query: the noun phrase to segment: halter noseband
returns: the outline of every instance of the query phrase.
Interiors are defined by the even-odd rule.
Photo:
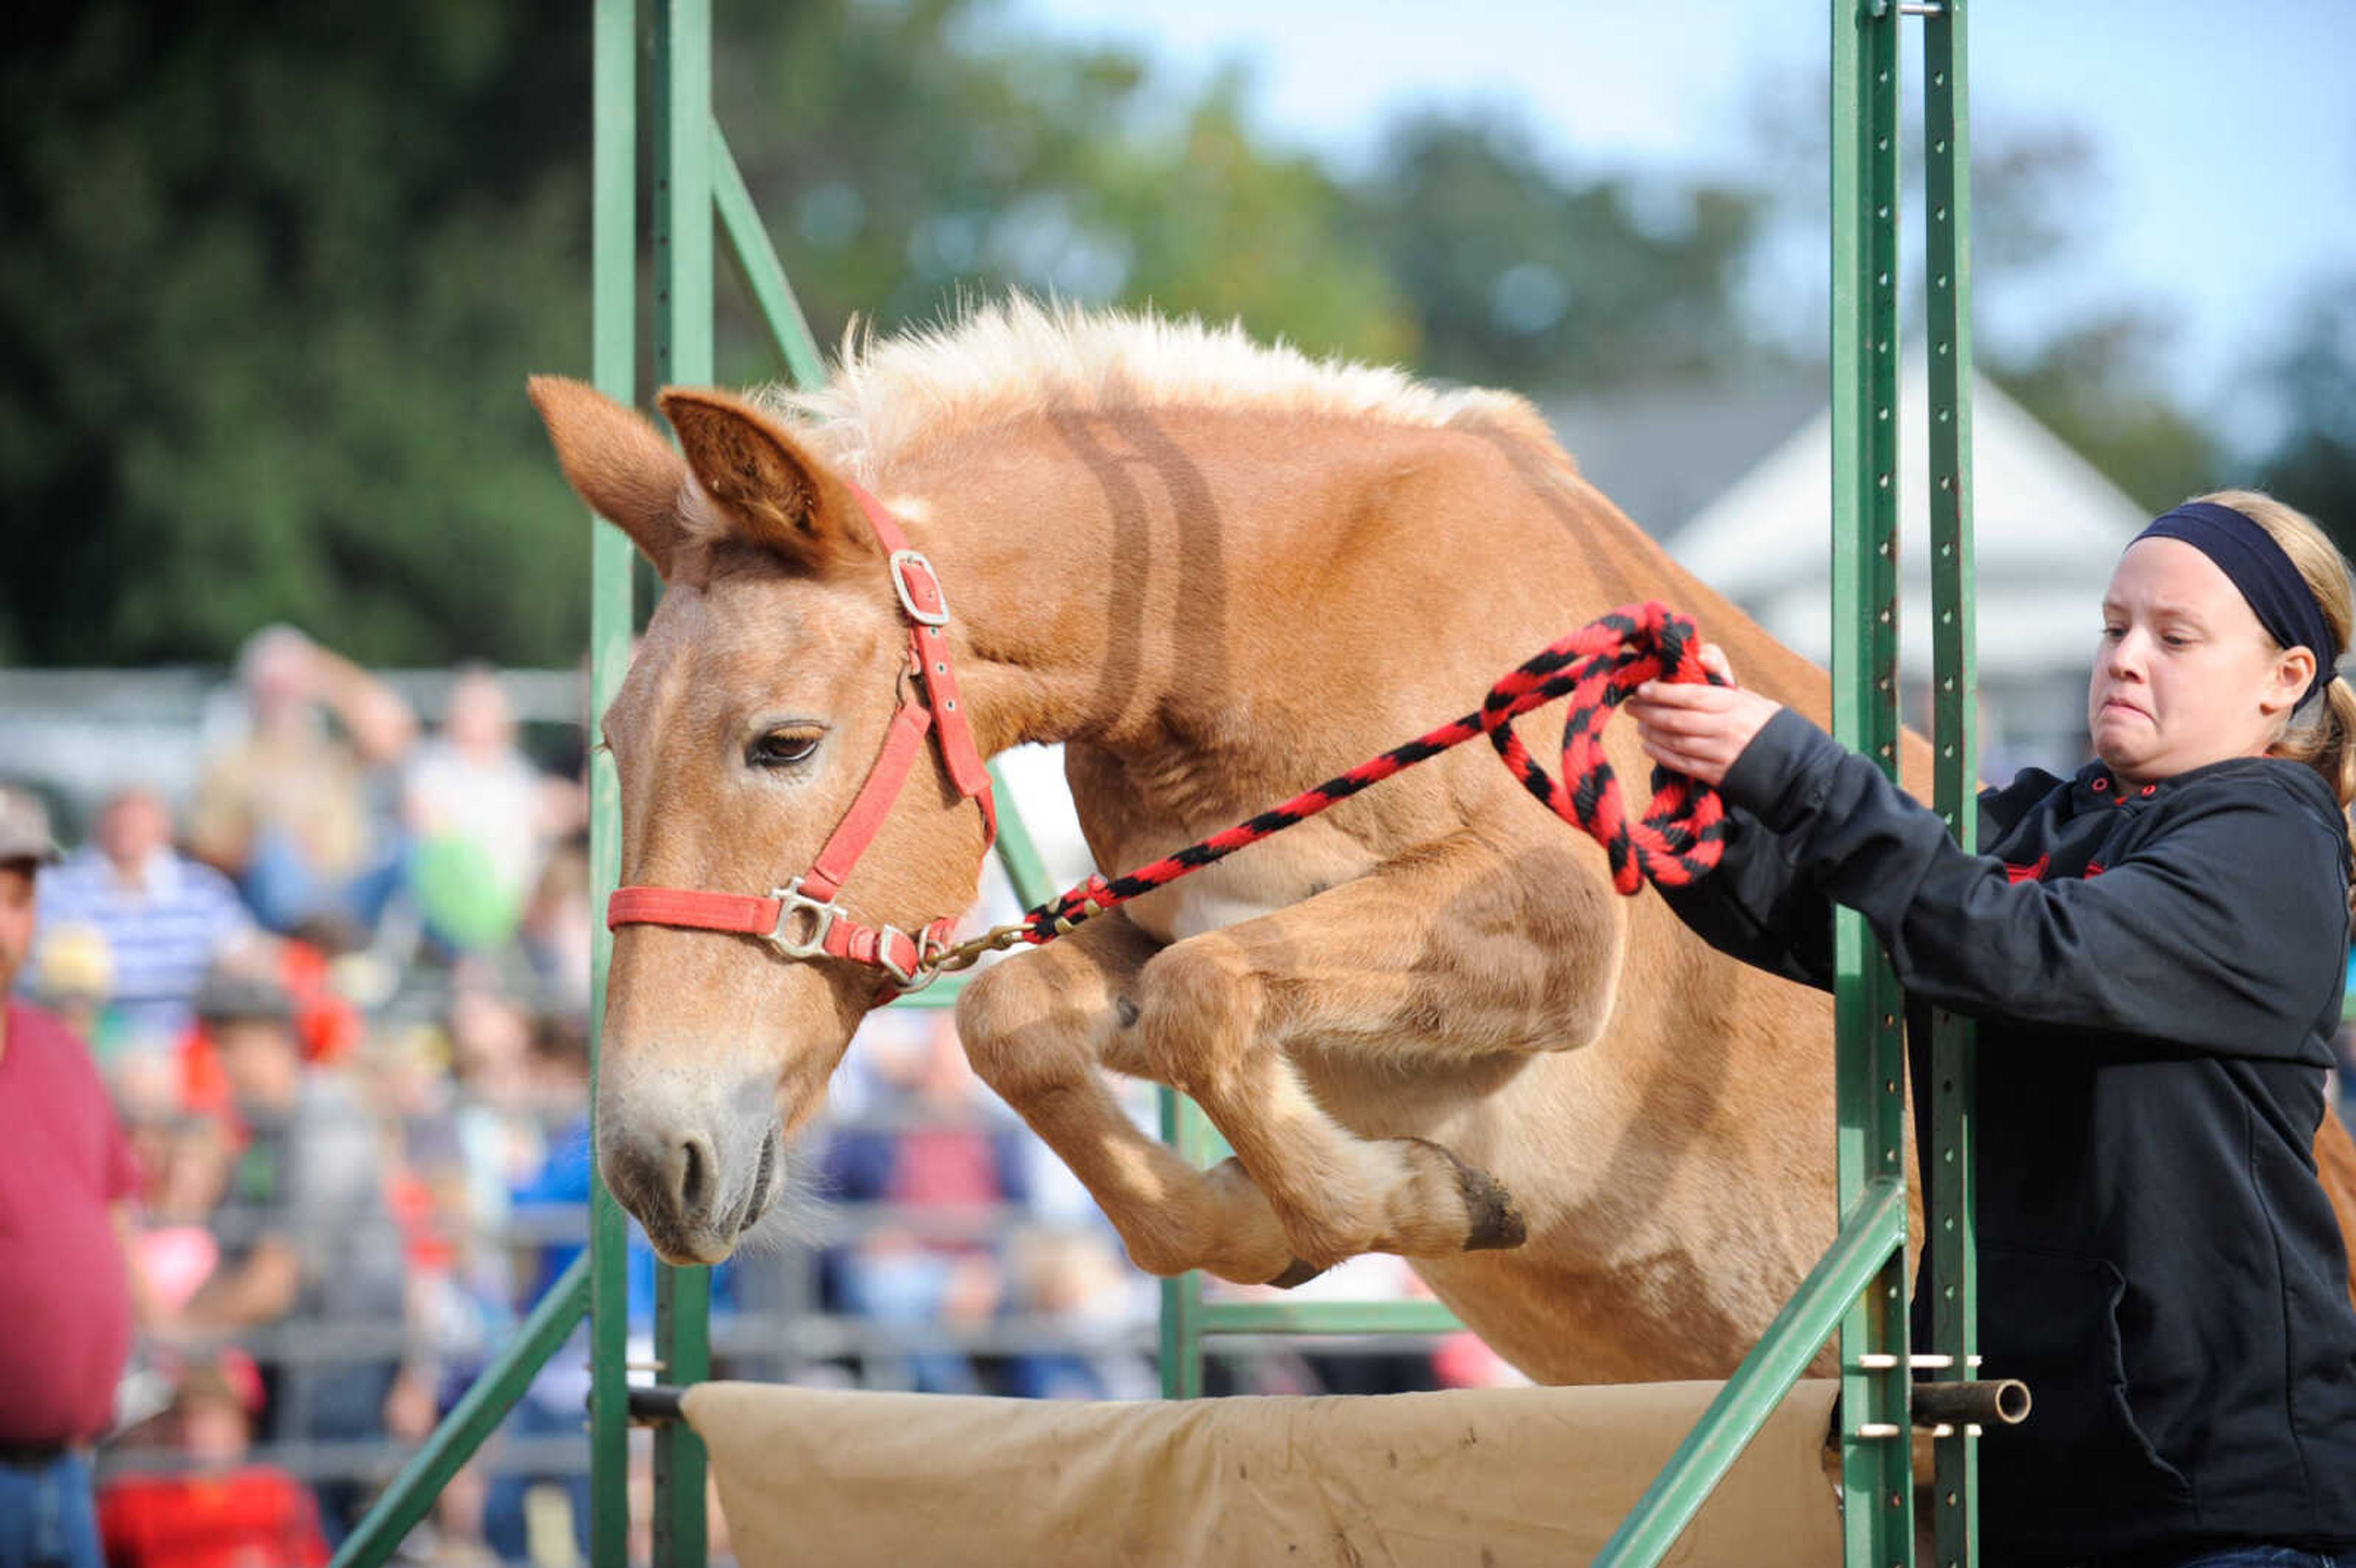
[[[961,705],[946,635],[948,613],[939,580],[926,556],[911,548],[895,517],[866,489],[847,481],[886,552],[890,578],[909,631],[910,658],[928,702],[920,706],[903,692],[879,755],[850,808],[805,873],[763,897],[646,886],[621,886],[609,897],[607,928],[641,923],[758,935],[787,959],[840,958],[884,970],[890,987],[901,993],[919,988],[935,977],[958,917],[942,916],[910,933],[887,923],[871,927],[849,917],[834,900],[887,818],[929,731],[935,732],[944,763],[961,796],[977,801],[985,825],[985,856],[998,831],[990,776]]]

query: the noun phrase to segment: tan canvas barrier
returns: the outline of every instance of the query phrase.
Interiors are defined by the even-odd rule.
[[[687,1416],[709,1446],[735,1552],[744,1568],[1114,1568],[1118,1565],[1348,1565],[1352,1568],[1558,1568],[1589,1563],[1720,1387],[1696,1382],[1328,1398],[1239,1398],[1164,1403],[1087,1403],[815,1390],[748,1383],[705,1383],[687,1393]],[[1840,1520],[1822,1458],[1837,1383],[1822,1380],[1795,1388],[1665,1561],[1691,1568],[1798,1568],[1840,1562]]]

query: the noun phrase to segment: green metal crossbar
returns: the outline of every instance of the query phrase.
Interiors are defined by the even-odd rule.
[[[1306,1302],[1266,1301],[1214,1302],[1202,1304],[1204,1325],[1207,1330],[1233,1334],[1412,1334],[1439,1335],[1456,1331],[1463,1326],[1449,1308],[1434,1301],[1336,1300]]]
[[[1902,10],[1924,18],[1936,803],[1962,843],[1972,845],[1974,796],[1967,93],[1963,1],[1832,0],[1835,733],[1896,773],[1898,740],[1898,24]],[[1597,1559],[1612,1568],[1656,1564],[1836,1328],[1841,1336],[1846,1560],[1854,1568],[1912,1563],[1903,1069],[1898,988],[1868,929],[1845,911],[1836,929],[1839,1232],[1829,1248]],[[651,0],[651,33],[640,37],[638,0],[594,0],[594,379],[618,401],[637,401],[637,108],[641,46],[650,44],[657,379],[697,384],[712,379],[715,221],[794,380],[809,389],[823,378],[820,354],[711,107],[711,0]],[[591,1324],[592,1568],[627,1568],[626,1219],[599,1181],[593,1195],[590,1244],[345,1543],[335,1568],[381,1564],[585,1314]],[[1976,1300],[1970,1199],[1972,1072],[1969,1029],[1944,1016],[1934,1025],[1930,1228],[1934,1349],[1946,1377],[1967,1378],[1975,1362]],[[1163,1282],[1162,1354],[1165,1394],[1200,1395],[1205,1333],[1445,1333],[1460,1325],[1437,1303],[1205,1302],[1199,1274]],[[704,1568],[704,1454],[691,1427],[675,1422],[657,1431],[654,1535],[658,1568]],[[636,616],[632,549],[616,529],[598,528],[593,552],[592,687],[601,712],[622,681]],[[657,1352],[664,1382],[683,1386],[708,1375],[708,1269],[659,1270]],[[1975,1439],[1963,1428],[1938,1441],[1937,1559],[1944,1568],[1976,1568]],[[593,895],[601,904],[619,880],[618,789],[610,756],[591,754]],[[1043,903],[1056,891],[1001,779],[999,859],[1023,904]],[[1165,1090],[1162,1136],[1198,1164],[1224,1151],[1197,1106]],[[594,961],[593,1017],[604,1018],[610,938],[599,922]],[[905,1005],[950,1006],[966,976],[948,976]]]
[[[387,1492],[343,1543],[335,1559],[336,1566],[385,1562],[430,1508],[436,1496],[493,1432],[529,1387],[548,1357],[563,1345],[589,1309],[590,1265],[586,1253],[575,1259],[522,1322],[512,1343],[472,1383],[464,1396],[407,1464]]]
[[[825,377],[822,357],[768,234],[762,226],[753,198],[716,119],[712,125],[710,156],[718,210],[747,291],[754,298],[796,384],[809,390],[822,386]]]
[[[1842,1224],[1835,1241],[1710,1405],[1595,1561],[1595,1568],[1631,1568],[1658,1563],[1804,1371],[1859,1293],[1879,1274],[1890,1253],[1902,1248],[1908,1221],[1903,1181],[1870,1181]]]

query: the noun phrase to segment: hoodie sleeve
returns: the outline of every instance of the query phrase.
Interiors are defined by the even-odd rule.
[[[2342,850],[2316,814],[2272,784],[2186,794],[2166,805],[2169,819],[2143,844],[2094,879],[2012,882],[2001,860],[1963,853],[1933,813],[1901,792],[1871,764],[1788,709],[1771,720],[1729,773],[1723,793],[1782,841],[1794,877],[1867,917],[1911,993],[1956,1011],[2169,1040],[2217,1055],[2296,1057],[2336,983],[2348,933]]]
[[[1793,841],[1770,830],[1752,813],[1730,805],[1721,859],[1710,873],[1683,887],[1656,886],[1656,891],[1681,921],[1717,950],[1783,977],[1826,990],[1833,987],[1832,902],[1803,876],[1793,860]]]
[[[1711,873],[1687,886],[1656,889],[1679,919],[1716,949],[1781,976],[1826,990],[1833,988],[1832,899],[1807,879],[1796,862],[1798,840],[1772,829],[1751,812],[1730,804],[1722,859]],[[1995,841],[2060,780],[2032,769],[2006,789],[1984,791],[1979,797],[1981,841]],[[1785,766],[1783,743],[1749,748],[1735,768],[1757,773]],[[1741,778],[1732,777],[1732,790],[1743,790]]]

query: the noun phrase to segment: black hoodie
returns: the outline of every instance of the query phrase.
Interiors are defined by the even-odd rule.
[[[1981,1375],[2027,1380],[2035,1403],[2029,1422],[1982,1439],[1983,1538],[1991,1565],[2260,1541],[2327,1552],[2356,1552],[2356,1331],[2344,1248],[2311,1156],[2347,970],[2350,864],[2345,816],[2313,768],[2265,757],[2220,762],[2145,787],[2124,786],[2098,763],[2066,781],[2036,770],[1981,797],[1981,855],[1954,848],[1936,816],[1788,709],[1772,718],[1724,780],[1731,826],[1724,861],[1710,877],[1663,894],[1683,920],[1719,949],[1793,978],[1830,985],[1832,901],[1859,910],[1882,941],[1910,997],[1910,1026],[1938,1005],[1977,1019]],[[1913,1053],[1916,1102],[1925,1104],[1926,1051]]]

